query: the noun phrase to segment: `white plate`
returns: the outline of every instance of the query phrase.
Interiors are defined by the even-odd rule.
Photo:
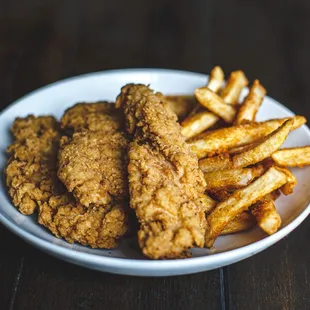
[[[144,258],[134,246],[132,240],[123,240],[120,246],[116,249],[111,251],[84,247],[77,244],[70,244],[53,236],[48,230],[37,224],[35,216],[24,216],[15,209],[8,198],[3,174],[0,181],[0,220],[5,226],[28,242],[48,253],[69,262],[97,270],[120,274],[144,276],[162,276],[188,274],[213,269],[236,262],[251,256],[267,248],[287,235],[301,223],[310,212],[308,205],[310,198],[310,166],[302,169],[293,169],[298,180],[298,184],[293,195],[279,198],[276,204],[283,221],[281,229],[272,236],[267,237],[257,228],[247,232],[218,238],[215,244],[215,250],[211,251],[207,249],[194,249],[192,258],[180,260],[168,260],[152,261]],[[37,115],[52,114],[59,118],[66,108],[79,101],[97,101],[103,99],[114,100],[123,85],[130,82],[138,82],[151,85],[152,88],[167,94],[192,94],[195,88],[205,85],[207,77],[201,74],[169,70],[149,69],[135,69],[131,70],[119,70],[95,73],[69,79],[46,86],[28,95],[17,101],[5,110],[0,116],[0,172],[4,169],[6,163],[5,150],[11,140],[9,129],[14,119],[19,116],[25,116],[31,113]],[[294,114],[271,98],[266,97],[258,116],[259,120],[289,116]],[[308,127],[304,126],[291,133],[284,146],[298,146],[310,144],[310,132]]]

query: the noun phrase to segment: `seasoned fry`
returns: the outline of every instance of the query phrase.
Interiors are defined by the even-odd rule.
[[[235,154],[236,155],[225,154],[225,156],[220,155],[209,158],[203,159],[199,161],[200,168],[205,172],[215,168],[218,170],[231,169],[241,167],[246,167],[250,165],[253,165],[267,158],[272,155],[275,151],[281,147],[292,127],[294,123],[293,119],[288,120],[277,129],[266,137],[258,144],[251,148],[241,153]]]
[[[283,118],[281,119],[276,119],[263,122],[239,125],[226,128],[223,128],[204,133],[188,141],[193,152],[200,158],[222,153],[232,148],[249,144],[256,142],[263,138],[275,130],[290,118]],[[302,116],[293,116],[294,122],[292,129],[293,130],[304,124],[307,120]]]
[[[254,178],[258,177],[263,174],[264,170],[263,166],[258,166],[250,168],[241,168],[226,170],[222,170],[210,172],[204,174],[207,185],[206,190],[218,191],[219,190],[228,190],[235,189],[247,186]]]
[[[223,99],[225,103],[233,105],[237,104],[242,89],[248,85],[248,81],[243,72],[239,70],[231,73],[226,85],[225,86],[222,92],[221,96]]]
[[[198,104],[197,101],[194,96],[190,95],[165,95],[167,96],[163,96],[163,104],[166,109],[173,112],[177,114],[179,120],[183,120],[194,107]]]
[[[224,235],[236,233],[248,230],[254,227],[256,223],[256,220],[254,216],[250,213],[246,212],[243,212],[239,214],[225,227],[221,233],[221,235]]]
[[[216,156],[210,157],[209,157],[199,160],[199,166],[201,170],[205,173],[208,173],[219,170],[232,169],[232,165],[231,158],[229,153],[223,153]]]
[[[215,66],[210,73],[209,82],[208,80],[207,86],[210,90],[216,93],[219,91],[222,86],[224,79],[224,73],[220,66]]]
[[[236,109],[232,106],[225,103],[222,98],[217,95],[217,94],[213,92],[206,86],[207,87],[202,87],[195,90],[195,95],[198,102],[209,110],[223,119],[228,123],[232,123],[235,117],[236,113]]]
[[[250,209],[252,214],[255,216],[258,226],[268,234],[270,235],[274,233],[278,230],[281,225],[281,218],[276,209],[273,200],[269,198],[264,198],[259,201],[253,206]]]
[[[303,147],[289,148],[281,149],[273,153],[271,157],[276,164],[281,166],[296,167],[303,167],[307,165],[310,165],[310,146],[305,146],[307,147]]]
[[[230,196],[232,192],[231,192],[227,190],[218,190],[220,191],[213,190],[209,190],[208,192],[207,190],[209,196],[213,199],[218,202],[221,202],[228,199]]]
[[[219,119],[219,117],[210,112],[206,111],[202,111],[186,119],[182,122],[182,132],[183,136],[187,139],[193,137],[209,128],[215,124]]]
[[[287,137],[294,124],[294,120],[291,119],[284,122],[280,127],[263,139],[263,141],[256,146],[240,154],[236,154],[232,159],[233,165],[235,167],[243,167],[254,164],[268,157],[281,147],[281,146]]]
[[[200,207],[204,210],[205,214],[207,214],[211,212],[215,207],[217,202],[210,197],[206,195],[204,195],[195,200],[196,205]]]
[[[269,193],[283,186],[285,183],[294,181],[294,177],[288,169],[273,166],[268,171],[255,181],[246,187],[235,191],[228,199],[218,204],[214,210],[210,214],[207,218],[207,222],[208,226],[206,234],[206,247],[212,247],[216,238],[232,220],[234,218],[239,214],[247,210],[250,206]]]
[[[236,117],[235,124],[236,125],[255,121],[255,117],[258,111],[258,110],[262,103],[265,95],[266,95],[266,91],[264,87],[262,86],[258,80],[255,80],[251,88],[250,89],[248,96],[246,97],[239,110]]]
[[[221,87],[223,83],[224,79],[224,73],[220,66],[215,66],[210,73],[209,79],[207,85],[208,88],[214,92],[217,93]],[[189,118],[198,112],[202,106],[198,103],[191,112],[188,117]]]

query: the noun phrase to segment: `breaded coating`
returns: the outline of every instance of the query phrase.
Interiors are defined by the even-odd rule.
[[[74,129],[73,136],[64,136],[61,140],[61,146],[59,152],[59,164],[58,177],[64,183],[67,188],[81,204],[87,207],[91,205],[102,206],[110,202],[112,199],[121,200],[128,197],[127,164],[127,154],[128,140],[125,133],[122,130],[121,114],[119,110],[115,109],[114,105],[107,103],[98,103],[94,104],[79,104],[67,110],[62,119],[62,127],[65,129]]]
[[[88,130],[93,131],[115,132],[121,128],[123,123],[123,115],[115,108],[114,104],[104,101],[103,102],[91,103],[79,103],[67,109],[63,116],[61,120],[61,127],[66,130],[72,130],[75,132]]]
[[[165,110],[160,98],[144,85],[129,84],[122,88],[121,94],[117,98],[117,107],[122,107],[126,117],[126,125],[128,133],[133,134],[133,140],[129,148],[129,185],[131,206],[135,211],[140,224],[140,229],[138,233],[138,240],[144,254],[153,259],[185,257],[189,255],[188,249],[195,246],[204,247],[205,215],[202,205],[194,202],[203,196],[205,184],[204,177],[198,166],[197,157],[192,153],[183,136],[175,114]]]
[[[30,115],[25,118],[17,118],[14,122],[12,128],[12,132],[15,139],[14,143],[8,147],[7,151],[10,156],[6,170],[6,183],[8,187],[8,192],[12,199],[14,205],[18,208],[21,213],[28,215],[32,214],[36,209],[39,201],[47,200],[52,195],[58,194],[63,191],[63,187],[59,182],[55,182],[57,172],[56,167],[57,153],[60,136],[59,125],[57,121],[52,117],[36,117]]]
[[[57,156],[61,132],[58,122],[52,117],[37,117],[29,116],[24,119],[16,119],[11,130],[16,140],[8,149],[10,157],[6,171],[7,185],[14,204],[23,214],[32,214],[38,208],[39,212],[38,219],[39,223],[45,226],[58,237],[63,237],[69,242],[76,242],[93,247],[112,248],[116,246],[118,239],[128,231],[127,203],[123,202],[113,203],[97,208],[93,206],[86,208],[80,204],[66,191],[64,185],[57,179]]]
[[[87,207],[93,204],[96,206],[101,206],[108,203],[113,199],[123,199],[128,196],[127,163],[127,154],[128,140],[123,132],[108,133],[97,131],[95,132],[89,131],[79,132],[73,134],[72,138],[67,137],[63,137],[61,141],[61,148],[59,154],[59,167],[58,176],[67,187],[68,191],[72,193],[80,203]]]
[[[38,221],[52,232],[55,236],[59,238],[63,237],[69,243],[77,242],[83,245],[88,245],[94,248],[103,248],[110,249],[116,247],[119,239],[128,231],[128,219],[125,204],[110,205],[98,208],[94,207],[86,208],[77,202],[69,193],[58,196],[53,196],[47,201],[40,204],[39,209]]]

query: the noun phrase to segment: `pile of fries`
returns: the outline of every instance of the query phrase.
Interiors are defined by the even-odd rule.
[[[310,146],[280,149],[290,132],[306,123],[306,119],[302,116],[297,116],[260,122],[256,122],[256,115],[266,95],[266,90],[257,79],[250,87],[248,94],[243,101],[239,103],[241,91],[248,85],[248,81],[243,71],[236,71],[231,73],[226,84],[224,86],[224,73],[220,67],[215,67],[210,74],[209,80],[206,86],[196,89],[194,94],[197,102],[194,108],[181,123],[182,131],[193,151],[199,158],[200,167],[204,173],[207,185],[206,192],[213,200],[207,216],[208,232],[206,238],[206,246],[212,247],[216,239],[219,235],[239,232],[251,228],[256,225],[269,235],[275,233],[281,225],[281,220],[274,203],[282,191],[285,196],[291,194],[296,184],[296,179],[287,167],[301,167],[310,164]]]

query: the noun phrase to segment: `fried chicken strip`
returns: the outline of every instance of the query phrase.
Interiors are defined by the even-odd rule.
[[[33,214],[37,208],[38,202],[46,200],[53,195],[60,193],[63,189],[61,185],[56,182],[56,166],[57,152],[60,136],[60,132],[59,125],[53,117],[49,116],[35,117],[30,115],[25,118],[17,118],[14,122],[11,130],[15,141],[7,149],[9,156],[8,164],[6,170],[6,183],[8,187],[8,192],[12,199],[14,206],[22,213],[26,215]]]
[[[39,117],[29,116],[23,119],[17,118],[12,127],[12,132],[16,140],[8,149],[10,157],[6,171],[7,183],[14,205],[24,214],[31,214],[38,208],[39,213],[38,218],[39,223],[45,226],[58,237],[63,237],[69,242],[76,242],[93,247],[112,248],[116,246],[119,238],[125,234],[128,228],[127,220],[126,203],[122,202],[111,204],[97,208],[92,206],[88,209],[76,202],[57,178],[57,155],[59,147],[60,134],[60,127],[57,121],[52,117]]]
[[[80,203],[87,207],[91,205],[100,206],[105,205],[114,199],[121,200],[128,196],[127,167],[127,154],[128,140],[125,134],[122,130],[121,113],[110,103],[103,102],[94,104],[78,104],[67,110],[62,118],[61,125],[66,130],[74,129],[73,136],[66,136],[61,139],[61,145],[59,153],[59,165],[58,176],[68,189]]]
[[[138,233],[138,240],[144,254],[152,259],[185,257],[189,255],[188,249],[195,246],[204,247],[205,219],[204,209],[200,204],[194,202],[203,196],[205,184],[204,177],[198,166],[197,157],[192,153],[183,136],[175,114],[165,110],[160,97],[147,87],[139,84],[130,84],[123,87],[115,105],[123,108],[126,118],[126,126],[128,133],[133,135],[133,139],[129,147],[129,185],[131,206],[135,211],[140,224],[140,229]]]

